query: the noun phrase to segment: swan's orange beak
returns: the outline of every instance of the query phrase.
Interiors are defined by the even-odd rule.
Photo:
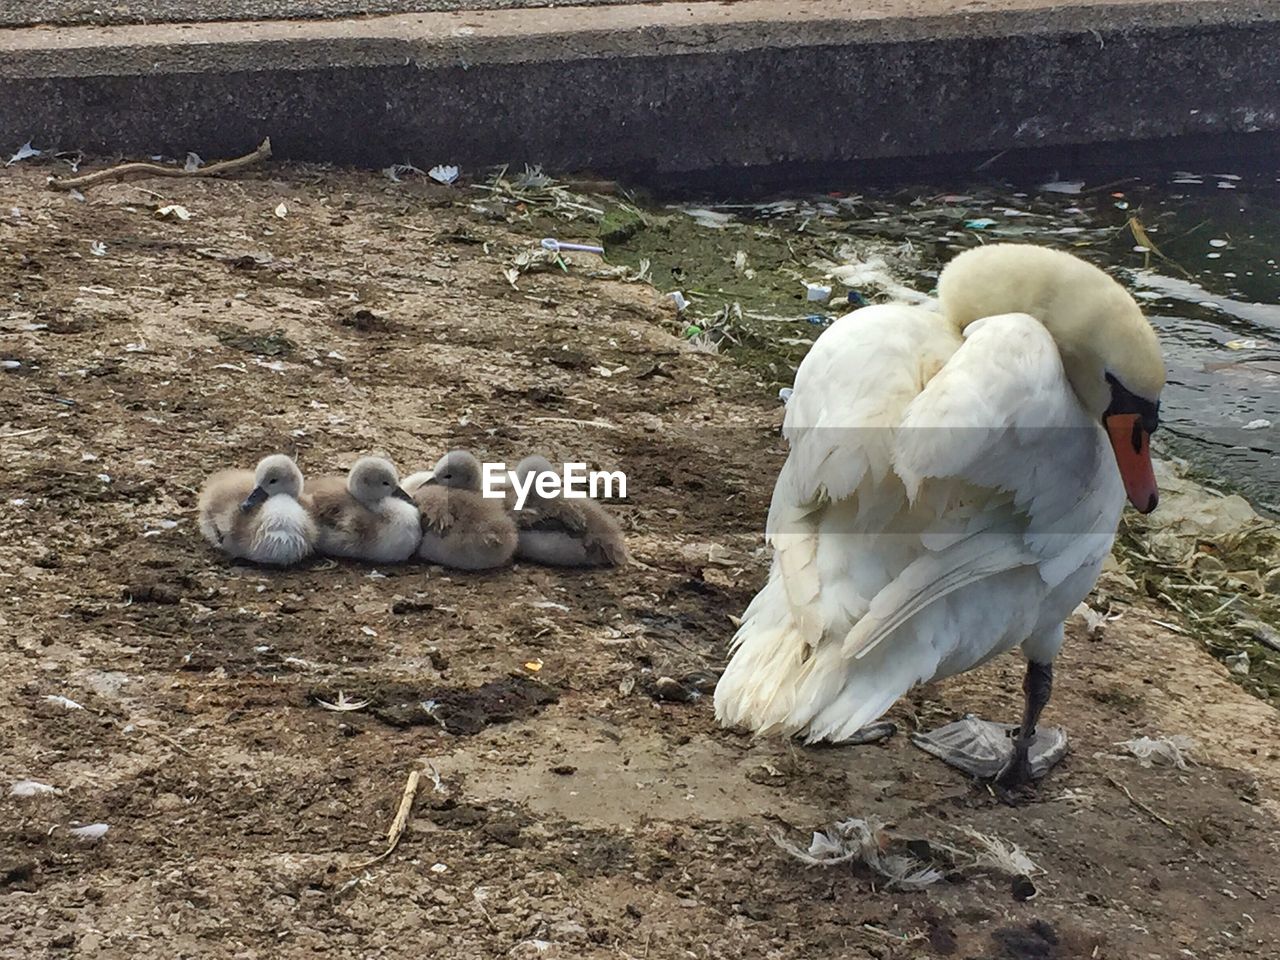
[[[1149,435],[1142,425],[1141,417],[1137,414],[1113,414],[1106,417],[1104,421],[1130,503],[1141,513],[1149,513],[1155,509],[1158,503],[1158,491],[1149,449]]]

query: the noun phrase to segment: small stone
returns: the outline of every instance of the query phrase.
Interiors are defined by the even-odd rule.
[[[1030,900],[1038,894],[1038,890],[1030,878],[1024,875],[1020,875],[1013,878],[1011,885],[1012,893],[1015,900],[1019,902],[1024,902]]]
[[[655,699],[671,702],[687,703],[697,698],[698,692],[670,677],[662,676],[653,684],[653,695]]]

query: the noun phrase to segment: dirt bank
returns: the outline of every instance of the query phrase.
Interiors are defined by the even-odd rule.
[[[83,202],[44,190],[45,167],[9,169],[0,221],[0,355],[22,365],[0,373],[0,677],[0,795],[27,778],[60,792],[0,799],[0,955],[161,958],[338,956],[732,958],[1271,958],[1280,948],[1276,815],[1280,786],[1277,713],[1230,682],[1226,670],[1189,639],[1152,622],[1168,615],[1131,598],[1098,640],[1073,624],[1049,718],[1070,728],[1075,751],[1029,803],[1011,808],[913,748],[903,735],[875,748],[805,750],[719,731],[706,696],[673,703],[650,696],[657,677],[685,678],[691,690],[722,664],[731,626],[767,570],[758,535],[782,449],[777,398],[740,367],[677,339],[675,319],[648,285],[588,276],[604,266],[591,256],[510,281],[502,274],[543,232],[520,224],[521,210],[422,183],[287,167],[227,182],[147,183],[102,188]],[[533,449],[628,472],[630,498],[618,507],[639,564],[622,571],[571,575],[521,567],[486,576],[325,563],[283,574],[229,566],[200,542],[190,511],[207,472],[286,448],[312,473],[336,470],[371,449],[418,468],[457,443],[509,461]],[[925,891],[890,891],[863,867],[805,868],[770,842],[774,830],[807,844],[808,831],[851,815],[891,822],[894,835],[967,847],[964,826],[1019,844],[1037,864],[1035,895],[992,868],[960,867]],[[1012,719],[1019,707],[1020,663],[1011,656],[956,682],[916,692],[891,713],[906,730],[973,711]],[[1196,737],[1198,766],[1144,768],[1113,744],[1146,734]],[[378,864],[355,868],[381,852],[409,770],[428,773],[399,848]],[[349,713],[323,709],[342,691],[371,705]],[[74,839],[69,826],[108,823],[101,840]],[[158,220],[155,209],[177,202],[191,220]]]

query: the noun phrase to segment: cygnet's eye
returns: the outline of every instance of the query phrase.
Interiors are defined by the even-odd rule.
[[[384,487],[388,487],[391,485],[389,481],[385,480],[381,482]]]
[[[275,484],[278,482],[278,478],[273,478],[269,480],[269,484]]]

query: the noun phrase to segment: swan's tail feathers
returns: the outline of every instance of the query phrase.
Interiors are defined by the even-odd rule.
[[[716,719],[724,725],[748,728],[758,735],[802,735],[808,742],[845,740],[880,716],[920,678],[916,664],[878,655],[859,660],[844,655],[840,637],[808,644],[793,617],[781,579],[775,575],[753,600],[734,639],[732,657],[715,690]]]

